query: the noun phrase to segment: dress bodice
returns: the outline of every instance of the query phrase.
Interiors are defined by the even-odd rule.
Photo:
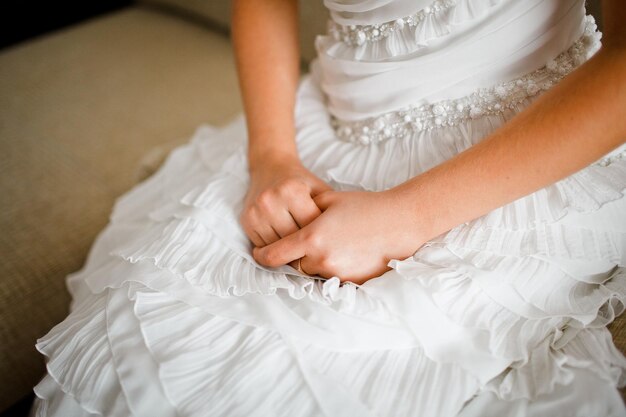
[[[412,123],[412,128],[430,128],[502,109],[512,100],[532,96],[547,89],[598,50],[600,36],[591,17],[586,15],[584,0],[419,0],[323,0],[331,16],[327,33],[316,38],[317,57],[311,67],[328,99],[328,111],[344,129],[340,136],[360,136],[365,141],[373,139],[373,132],[380,132],[379,137],[393,135],[403,123]]]

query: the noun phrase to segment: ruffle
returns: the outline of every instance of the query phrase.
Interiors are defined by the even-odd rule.
[[[58,385],[50,375],[46,375],[34,388],[35,396],[29,417],[45,417],[51,415],[57,415],[77,417],[94,417],[102,415],[100,414],[90,413],[80,406],[70,394],[63,392],[62,388]]]
[[[365,61],[375,61],[388,60],[398,56],[406,55],[428,46],[429,41],[445,36],[452,32],[453,28],[464,23],[480,19],[488,14],[491,9],[500,4],[503,0],[489,0],[476,2],[472,0],[456,0],[454,5],[433,13],[427,13],[415,26],[407,23],[400,25],[396,22],[386,22],[381,25],[392,25],[393,29],[385,38],[378,40],[366,41],[359,45],[353,45],[343,40],[340,32],[335,31],[333,21],[329,22],[329,29],[330,35],[318,35],[316,39],[316,47],[319,54],[326,54],[338,59]]]
[[[555,384],[554,390],[549,393],[541,395],[533,399],[521,398],[514,400],[504,400],[497,397],[493,392],[486,390],[481,392],[465,405],[458,417],[515,417],[519,416],[532,417],[586,417],[591,416],[624,417],[626,413],[624,402],[619,393],[612,384],[603,379],[598,378],[590,369],[579,367],[568,369],[571,374],[571,381],[566,385]]]
[[[127,289],[107,291],[109,298],[121,297],[120,292],[128,292],[128,298],[135,301],[135,314],[141,324],[143,339],[158,364],[159,379],[173,404],[186,415],[197,415],[217,397],[197,394],[200,389],[212,393],[210,384],[215,383],[214,375],[232,375],[232,384],[241,385],[245,381],[234,376],[244,373],[250,377],[245,380],[252,385],[256,377],[263,378],[263,372],[244,372],[243,368],[271,369],[274,376],[279,368],[284,370],[281,381],[292,382],[293,395],[303,396],[303,410],[312,410],[309,388],[300,377],[284,375],[295,372],[304,363],[327,384],[349,387],[348,392],[368,407],[395,411],[395,416],[412,409],[409,403],[396,400],[404,392],[413,392],[416,405],[434,407],[423,398],[450,402],[447,407],[460,407],[473,393],[478,386],[471,376],[453,363],[432,361],[423,356],[420,349],[394,349],[360,354],[328,351],[309,345],[292,346],[292,352],[271,332],[259,328],[233,324],[229,320],[206,314],[184,302],[178,301],[163,292],[153,292],[140,286],[131,286]],[[584,341],[567,346],[579,355],[563,353],[558,338],[552,337],[549,349],[545,344],[545,334],[554,335],[555,324],[546,322],[544,326],[526,325],[517,337],[512,332],[502,337],[503,327],[489,324],[490,333],[512,342],[508,349],[518,347],[523,359],[516,362],[512,369],[481,388],[495,391],[501,398],[519,398],[520,393],[531,397],[549,391],[556,384],[566,384],[572,379],[567,367],[588,367],[590,351],[580,350],[587,346]],[[485,324],[477,317],[498,317],[501,325],[508,323],[513,315],[507,316],[489,306],[496,305],[487,298],[481,301],[479,292],[463,286],[455,287],[455,280],[444,271],[433,268],[437,256],[429,257],[431,263],[423,270],[396,268],[408,280],[418,280],[427,285],[441,310],[464,318],[462,324],[480,328]],[[82,386],[72,381],[67,393],[79,389],[86,397],[95,382],[115,384],[102,376],[107,370],[104,362],[96,361],[82,346],[103,346],[102,317],[104,300],[100,298],[97,303],[90,299],[79,306],[65,322],[65,327],[76,331],[70,335],[57,329],[45,337],[60,342],[69,337],[85,343],[63,348],[76,364],[89,360],[96,368],[82,367],[84,372],[72,379],[82,381]],[[594,370],[600,378],[623,382],[620,370],[624,360],[610,344],[610,335],[600,349],[592,349]],[[431,380],[446,380],[465,381],[441,397],[441,388],[436,384],[423,384],[423,375],[430,375]],[[107,415],[131,415],[130,411],[118,414],[105,412],[103,400],[91,405],[91,410]],[[228,347],[254,333],[260,333],[234,351]],[[221,396],[218,403],[212,407],[227,407],[233,397],[229,395]],[[69,363],[68,357],[52,350],[49,355]],[[532,341],[544,337],[543,342],[529,352],[525,352],[526,347],[533,347]],[[237,403],[242,407],[260,404],[253,397],[249,401]],[[135,358],[129,354],[123,359],[138,364],[143,357]],[[105,275],[91,274],[93,281],[101,283]],[[448,266],[449,272],[468,271],[462,267]],[[126,343],[122,331],[114,341],[118,344]],[[546,368],[537,366],[548,363],[552,369],[545,380]],[[128,323],[121,316],[112,319],[117,324]],[[224,392],[235,392],[246,387],[233,386]],[[302,359],[296,364],[289,362],[293,355]],[[464,301],[476,302],[474,306],[458,305]],[[260,355],[257,361],[249,355],[254,352]],[[541,378],[535,378],[537,369],[542,369]],[[494,343],[492,354],[499,352]],[[502,277],[515,281],[510,274]],[[120,260],[116,264],[129,266]],[[224,354],[216,359],[217,351]],[[373,387],[370,381],[378,381]],[[404,391],[398,389],[401,382]],[[149,389],[142,385],[141,391]],[[109,270],[113,277],[116,271]]]
[[[591,371],[600,379],[620,388],[626,386],[626,375],[623,371],[626,366],[626,357],[617,350],[607,329],[601,329],[586,329],[578,333],[577,337],[561,349],[553,349],[551,339],[546,339],[534,349],[528,359],[513,363],[509,369],[493,380],[485,388],[489,391],[494,392],[500,399],[509,400],[523,398],[531,400],[554,391],[557,385],[569,385],[575,377],[575,369],[587,369]],[[545,380],[546,374],[550,375],[551,379]]]
[[[106,332],[110,346],[114,365],[129,408],[132,415],[147,416],[178,417],[180,414],[162,381],[160,365],[147,345],[147,338],[141,327],[139,317],[134,308],[139,292],[146,290],[142,285],[132,282],[125,287],[117,291],[107,290],[106,321]],[[141,369],[141,379],[137,379],[137,369]],[[144,380],[155,381],[145,385]]]
[[[575,276],[560,269],[558,265],[532,257],[517,259],[504,256],[487,256],[478,252],[479,260],[469,252],[461,253],[430,247],[405,260],[393,260],[389,263],[404,279],[418,283],[428,289],[434,302],[442,313],[459,325],[483,328],[492,330],[490,351],[501,357],[513,358],[526,354],[526,346],[536,344],[550,333],[564,326],[579,328],[605,326],[623,311],[626,291],[626,272],[623,268],[609,269],[602,274],[602,278],[590,279],[594,274]],[[531,331],[523,326],[535,326],[542,321],[543,331],[536,327]],[[526,343],[518,344],[522,338]]]
[[[140,293],[136,309],[150,348],[159,362],[163,381],[185,415],[202,415],[202,410],[210,409],[217,415],[288,415],[292,416],[331,415],[348,415],[371,416],[380,415],[409,416],[455,415],[462,405],[477,389],[476,381],[453,365],[437,364],[424,357],[419,349],[381,350],[367,352],[343,352],[331,351],[297,341],[263,328],[244,326],[216,316],[206,314],[171,300],[159,293]],[[432,380],[455,380],[458,384],[443,392],[437,384],[423,384],[426,375]],[[251,393],[249,386],[259,387]],[[244,380],[237,375],[248,375]]]
[[[455,365],[434,363],[423,356],[419,348],[374,350],[369,352],[344,352],[324,349],[259,326],[248,326],[193,307],[164,293],[128,283],[122,287],[102,293],[108,304],[115,307],[111,320],[118,329],[114,329],[103,323],[97,328],[103,339],[109,338],[112,351],[124,349],[124,355],[114,360],[120,385],[125,386],[129,408],[114,411],[102,401],[95,402],[93,415],[126,416],[168,415],[167,408],[177,410],[173,415],[202,416],[210,409],[212,415],[290,416],[351,415],[355,412],[360,416],[371,417],[378,415],[413,416],[418,409],[420,416],[454,415],[477,390],[477,382]],[[84,412],[83,405],[76,403],[70,394],[57,392],[58,386],[42,382],[38,387],[39,392],[47,392],[40,403],[40,414],[56,405],[59,415],[67,415],[68,411]],[[66,391],[73,394],[78,388],[84,397],[96,396],[102,384],[113,384],[106,377],[106,367],[95,364],[80,375],[82,386],[74,385]],[[78,316],[79,309],[66,320],[77,330],[72,336],[88,343],[95,339],[84,337],[95,330]],[[76,343],[68,347],[73,361],[81,364],[92,357]],[[454,380],[459,384],[444,391],[436,384],[424,384],[425,375],[432,381]],[[145,364],[146,356],[155,361],[158,377],[147,374]],[[50,340],[62,340],[69,335],[55,329],[45,337]],[[147,412],[164,399],[171,403],[158,411]],[[90,314],[92,318],[103,310],[103,306],[96,303]],[[150,394],[151,390],[162,388],[166,396]],[[140,329],[128,323],[136,320]],[[140,344],[142,349],[127,348]]]
[[[105,416],[114,416],[131,415],[115,369],[106,330],[106,293],[84,299],[65,319],[54,327],[44,337],[37,339],[36,349],[48,358],[46,365],[47,375],[34,390],[38,397],[53,402],[54,390],[49,379],[50,377],[70,399],[66,400],[75,407],[76,404],[89,413]]]
[[[161,293],[151,293],[141,292],[135,309],[140,318],[147,343],[160,365],[160,378],[183,416],[203,416],[209,409],[213,415],[285,415],[302,416],[321,415],[315,396],[301,374],[298,364],[278,333],[258,327],[248,326],[192,308],[185,304],[168,298]]]
[[[242,256],[239,250],[231,248],[238,237],[243,241],[242,231],[230,227],[227,232],[232,232],[231,241],[225,241],[220,235],[193,217],[183,217],[157,223],[143,234],[138,234],[121,245],[111,253],[133,263],[150,259],[158,268],[165,269],[184,278],[193,286],[207,293],[221,297],[241,296],[249,293],[271,295],[280,290],[288,292],[289,296],[297,300],[307,297],[313,301],[327,305],[332,304],[341,309],[350,309],[355,308],[357,286],[351,283],[341,284],[337,277],[326,280],[301,276],[296,273],[287,273],[267,268],[256,263],[250,255]],[[209,214],[217,220],[218,213]],[[285,266],[283,270],[291,267]]]
[[[139,285],[181,302],[191,307],[196,307],[206,312],[248,325],[256,327],[271,328],[280,333],[330,349],[341,350],[364,350],[414,347],[418,344],[412,336],[408,335],[397,320],[387,315],[385,309],[368,310],[355,308],[349,309],[334,304],[328,305],[317,302],[308,297],[298,299],[292,298],[286,290],[278,289],[273,296],[250,292],[237,296],[221,297],[192,284],[182,277],[164,268],[157,267],[152,260],[148,259],[132,263],[113,255],[108,263],[84,274],[83,278],[92,292],[97,294],[111,289],[115,290],[128,285]],[[357,296],[364,302],[367,298],[357,291]]]
[[[571,226],[565,226],[559,223],[545,224],[532,229],[512,229],[484,227],[480,224],[469,223],[457,227],[439,237],[430,240],[427,244],[431,246],[447,246],[453,248],[464,248],[519,257],[537,255],[566,259],[606,260],[619,265],[626,266],[626,232],[603,230],[596,230]]]
[[[476,358],[471,355],[464,357],[462,352],[473,349],[490,353],[493,361],[505,359],[506,368],[485,383],[481,389],[490,389],[501,399],[532,398],[551,392],[556,384],[566,385],[571,381],[571,372],[567,369],[586,367],[590,363],[584,361],[592,351],[595,369],[599,377],[623,386],[626,359],[612,344],[606,325],[623,312],[626,301],[626,268],[609,269],[599,279],[598,274],[574,276],[559,269],[558,264],[534,258],[519,259],[502,256],[489,256],[482,252],[471,253],[467,251],[456,253],[444,248],[427,247],[413,257],[403,261],[393,260],[389,263],[402,277],[400,281],[373,284],[378,288],[367,288],[383,295],[388,310],[406,318],[407,322],[417,321],[418,310],[424,310],[425,300],[420,309],[408,307],[402,301],[405,293],[417,294],[425,292],[436,311],[460,329],[486,330],[480,338],[468,339],[458,347],[454,338],[444,344],[434,334],[428,333],[420,337],[421,327],[415,327],[418,337],[425,343],[427,354],[434,360],[453,360],[479,378],[483,369],[473,370]],[[582,351],[591,330],[601,336],[602,349]],[[428,319],[439,323],[440,318],[432,315]],[[578,355],[569,355],[569,350],[577,350]],[[448,324],[446,328],[453,332],[453,327]]]
[[[216,415],[264,415],[263,408],[271,413],[272,404],[263,400],[272,394],[259,389],[247,393],[244,401],[238,392],[245,391],[251,384],[256,387],[267,386],[277,395],[287,392],[286,386],[291,386],[292,391],[298,398],[297,404],[303,406],[299,414],[283,414],[307,416],[312,407],[303,407],[312,401],[305,383],[299,376],[298,369],[286,360],[279,334],[271,330],[256,326],[250,326],[208,313],[183,301],[174,299],[164,292],[152,292],[139,287],[132,296],[134,303],[132,311],[140,323],[143,342],[158,365],[158,385],[162,385],[167,397],[177,411],[176,415],[203,416],[209,410]],[[144,355],[127,354],[129,363],[141,361]],[[135,391],[148,391],[145,387],[136,386]],[[142,412],[137,415],[156,415],[149,412]],[[247,375],[245,379],[236,377],[243,374]],[[135,375],[134,384],[138,383]],[[296,406],[292,403],[287,408]],[[292,373],[289,379],[287,373]]]
[[[154,386],[163,386],[178,415],[202,416],[210,409],[214,415],[291,415],[296,416],[325,415],[344,415],[357,409],[361,416],[387,415],[404,416],[456,415],[476,392],[492,391],[501,399],[534,398],[552,390],[558,385],[570,385],[578,369],[588,369],[601,380],[621,387],[624,383],[625,358],[615,349],[606,328],[584,329],[562,348],[552,349],[553,341],[547,338],[537,345],[526,359],[518,362],[484,386],[455,364],[430,361],[419,348],[381,350],[361,353],[329,351],[315,346],[281,338],[279,334],[262,328],[243,325],[193,308],[162,293],[133,285],[108,292],[104,297],[127,304],[124,316],[115,317],[116,322],[125,328],[129,314],[140,323],[141,332],[128,333],[128,341],[113,337],[113,348],[121,348],[124,343],[143,343],[158,365],[159,378],[139,378],[140,362],[146,358],[130,348],[121,360],[136,364],[134,373],[125,375],[126,383],[132,383],[135,402],[142,398],[153,401],[158,398],[144,396]],[[80,375],[83,396],[97,396],[100,384],[108,384],[105,366],[93,366]],[[42,381],[38,392],[48,391],[43,407],[50,407],[56,402],[74,403],[56,406],[63,412],[78,409],[71,395],[55,393],[56,387]],[[73,336],[91,346],[90,327],[79,317],[82,306],[66,320],[77,330]],[[150,414],[106,409],[106,403],[97,401],[94,415],[123,416]],[[93,356],[79,344],[73,344],[71,354],[74,362],[88,362]],[[46,338],[62,340],[69,335],[61,331],[52,331]],[[95,307],[86,315],[92,318],[102,311],[102,306],[92,302]],[[436,381],[456,381],[445,391]],[[105,323],[100,323],[99,332],[106,336]]]
[[[334,352],[308,345],[300,349],[301,355],[316,372],[327,377],[334,385],[345,387],[347,394],[365,404],[374,411],[373,415],[382,416],[456,416],[463,403],[469,399],[478,388],[478,381],[455,364],[431,361],[419,348],[406,349],[379,350],[368,352]],[[446,384],[445,389],[436,381],[454,381],[454,384]],[[362,415],[348,413],[345,415]]]

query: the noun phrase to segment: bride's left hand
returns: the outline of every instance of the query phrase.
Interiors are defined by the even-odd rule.
[[[379,192],[357,191],[325,191],[315,196],[314,200],[322,212],[317,218],[304,227],[266,246],[253,248],[253,256],[258,263],[270,267],[277,267],[301,258],[301,269],[310,275],[318,275],[324,278],[336,276],[342,281],[349,281],[359,284],[378,276],[391,269],[387,264],[392,259],[403,259],[412,255],[426,240],[422,225],[413,209],[409,205],[404,203],[397,193],[390,189]]]

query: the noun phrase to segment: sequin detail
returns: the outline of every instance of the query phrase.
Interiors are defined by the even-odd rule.
[[[551,88],[574,69],[586,61],[599,47],[602,34],[598,32],[593,16],[587,15],[584,34],[567,50],[548,62],[545,66],[522,77],[487,88],[480,89],[465,97],[417,106],[411,106],[395,111],[384,113],[379,116],[355,121],[347,121],[331,116],[331,123],[339,139],[364,145],[381,142],[388,139],[405,136],[413,132],[457,125],[466,121],[490,115],[502,114],[507,109],[514,109],[525,100]]]
[[[415,28],[430,15],[442,13],[456,4],[452,1],[448,0],[436,0],[430,5],[414,14],[399,19],[378,24],[368,25],[341,25],[330,19],[328,22],[328,34],[338,41],[342,41],[347,44],[353,46],[359,46],[369,42],[377,42],[387,37],[397,30],[401,30],[406,26]]]

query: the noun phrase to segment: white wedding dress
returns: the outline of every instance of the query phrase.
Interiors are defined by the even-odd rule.
[[[84,267],[66,278],[73,298],[70,315],[37,341],[36,347],[47,359],[47,373],[36,386],[32,416],[205,416],[218,417],[528,416],[626,416],[618,388],[626,384],[626,358],[616,349],[606,325],[623,311],[626,297],[626,145],[619,148],[575,174],[432,239],[408,258],[389,261],[390,271],[361,285],[308,277],[288,265],[270,269],[254,262],[251,245],[237,220],[248,185],[245,119],[242,115],[223,128],[202,125],[188,142],[174,150],[157,173],[117,199],[108,224],[95,240]],[[296,110],[297,146],[304,165],[336,189],[381,191],[408,180],[480,141],[593,55],[600,48],[600,35],[582,0],[324,0],[332,15],[327,32],[315,38],[318,55],[298,86]]]

